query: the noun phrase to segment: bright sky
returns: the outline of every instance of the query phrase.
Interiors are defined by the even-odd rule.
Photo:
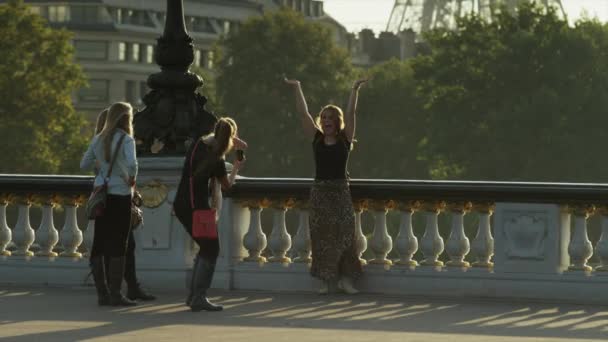
[[[395,2],[394,0],[324,0],[324,5],[325,11],[344,25],[350,31],[357,32],[363,28],[372,28],[376,33],[385,29],[393,6]],[[603,21],[608,21],[608,0],[561,0],[568,17],[572,21],[580,17],[581,13],[585,10],[590,17],[596,17]]]

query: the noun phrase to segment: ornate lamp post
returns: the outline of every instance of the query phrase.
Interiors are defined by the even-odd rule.
[[[145,105],[144,109],[135,114],[134,120],[135,132],[139,155],[145,155],[150,153],[150,148],[156,138],[160,140],[165,144],[162,153],[167,154],[183,154],[188,144],[191,140],[211,131],[217,119],[213,114],[205,109],[207,99],[194,91],[203,84],[202,78],[188,70],[194,59],[193,40],[188,34],[185,27],[183,5],[182,0],[167,0],[166,22],[163,34],[157,41],[157,47],[155,51],[155,61],[161,68],[161,72],[150,75],[147,84],[152,90],[142,98]]]

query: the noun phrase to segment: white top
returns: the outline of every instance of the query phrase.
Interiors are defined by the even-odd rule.
[[[138,165],[136,157],[135,140],[124,131],[119,128],[113,137],[112,144],[112,157],[115,151],[116,146],[121,135],[126,135],[118,152],[111,176],[108,182],[108,193],[118,195],[130,195],[132,190],[127,181],[130,177],[136,178],[138,170]],[[105,160],[103,144],[99,135],[96,135],[90,143],[81,161],[80,166],[82,170],[92,170],[95,165],[95,161],[98,161],[100,166],[94,182],[94,186],[101,186],[108,174],[110,163]]]

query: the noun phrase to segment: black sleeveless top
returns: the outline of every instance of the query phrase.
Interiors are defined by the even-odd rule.
[[[348,179],[347,165],[351,147],[351,143],[345,138],[338,138],[336,143],[332,145],[326,145],[323,138],[323,134],[317,130],[313,142],[313,150],[315,162],[315,179],[319,180]]]

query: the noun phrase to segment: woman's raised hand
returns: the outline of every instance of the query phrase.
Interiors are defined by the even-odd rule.
[[[297,80],[293,79],[289,79],[286,77],[284,77],[284,79],[285,83],[286,83],[293,86],[298,85],[301,83]]]
[[[358,90],[364,84],[369,81],[369,78],[364,78],[366,79],[360,79],[354,82],[353,85],[353,89]]]

